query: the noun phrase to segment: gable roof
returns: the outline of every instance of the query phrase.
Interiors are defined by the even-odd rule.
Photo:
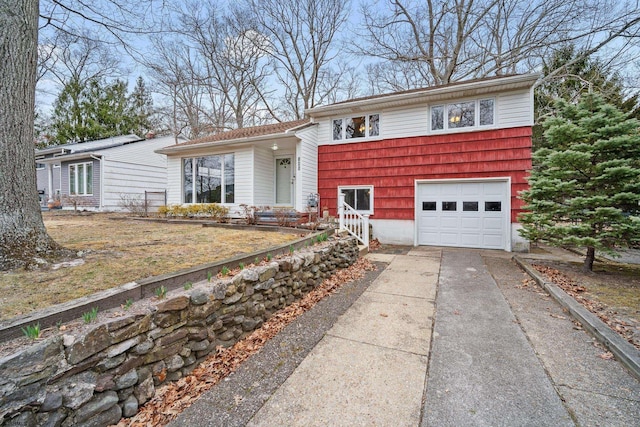
[[[35,150],[36,156],[48,155],[53,154],[54,156],[74,153],[87,152],[120,146],[135,142],[143,141],[144,139],[134,134],[127,134],[129,135],[124,135],[79,143],[71,143],[58,145]]]
[[[515,74],[517,75],[496,76],[457,82],[441,85],[357,98],[323,106],[316,107],[305,110],[305,114],[311,117],[324,117],[332,115],[345,114],[362,111],[363,109],[390,108],[433,102],[455,98],[469,97],[504,91],[522,89],[530,89],[541,76],[538,74]]]
[[[59,145],[35,151],[37,163],[57,163],[63,161],[67,161],[81,159],[85,159],[94,156],[98,156],[103,157],[111,153],[116,153],[126,150],[134,144],[137,151],[138,145],[141,150],[148,149],[151,154],[156,155],[153,149],[165,146],[175,137],[171,136],[160,137],[148,139],[141,138],[133,134],[80,143],[76,143]]]
[[[165,154],[191,148],[197,144],[198,148],[206,146],[224,145],[239,142],[256,142],[262,140],[278,138],[286,136],[293,136],[295,130],[301,129],[312,124],[309,119],[298,120],[258,126],[242,128],[232,130],[191,140],[181,143],[166,147],[156,152]]]

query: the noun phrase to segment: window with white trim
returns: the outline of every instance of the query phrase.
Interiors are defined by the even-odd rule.
[[[235,195],[235,170],[234,153],[217,155],[194,158],[183,158],[183,179],[184,203],[234,203]]]
[[[69,195],[93,195],[93,162],[87,162],[85,163],[69,164]]]
[[[363,138],[375,137],[380,135],[380,114],[368,114],[358,116],[332,119],[332,138],[334,141]]]
[[[352,207],[357,211],[364,214],[373,214],[374,201],[373,197],[373,186],[342,186],[338,188],[339,193],[343,193],[345,197],[345,203]]]
[[[431,130],[436,131],[463,128],[468,128],[490,126],[494,124],[495,108],[495,102],[493,98],[488,98],[462,102],[431,106]]]

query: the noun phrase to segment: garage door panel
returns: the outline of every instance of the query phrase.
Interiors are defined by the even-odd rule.
[[[481,224],[481,219],[476,217],[475,218],[471,217],[463,217],[460,222],[462,230],[467,229],[476,230],[476,233],[479,228],[480,228]]]
[[[501,249],[505,249],[507,237],[509,188],[506,182],[460,182],[420,183],[417,190],[418,198],[418,222],[417,226],[418,244]],[[494,210],[499,205],[501,210],[486,211],[486,202],[499,202],[492,205]],[[445,202],[455,202],[456,210],[446,211],[442,207],[453,207],[452,203]],[[422,210],[422,208],[433,209],[434,203],[437,210]],[[424,206],[422,202],[428,202]]]

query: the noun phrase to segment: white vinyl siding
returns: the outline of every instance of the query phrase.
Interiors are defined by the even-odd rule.
[[[448,98],[444,100],[436,100],[423,104],[392,109],[387,109],[380,112],[380,139],[388,139],[446,133],[449,131],[430,131],[429,126],[432,105],[444,105],[468,100],[471,98]],[[533,125],[533,104],[531,98],[531,90],[520,90],[519,91],[487,93],[471,99],[494,99],[494,124],[489,126],[478,126],[454,129],[457,132],[476,131],[489,128],[511,128]],[[318,124],[318,145],[342,144],[347,143],[358,143],[358,139],[332,141],[332,117],[317,118]]]
[[[182,158],[178,157],[168,157],[167,162],[167,174],[168,178],[167,187],[167,204],[178,204],[182,203]]]
[[[145,191],[149,191],[160,192],[165,191],[167,179],[166,168],[154,166],[104,160],[103,162],[102,183],[102,208],[109,211],[122,209],[120,205],[122,195],[133,197],[144,198]]]
[[[254,195],[253,206],[273,206],[275,193],[274,190],[275,175],[274,177],[275,163],[273,151],[270,146],[263,146],[255,147],[254,152]]]
[[[234,151],[235,157],[235,185],[234,189],[235,193],[235,198],[234,205],[245,204],[252,205],[252,181],[254,172],[252,163],[253,157],[252,150],[249,148],[244,148]]]
[[[506,128],[526,126],[533,126],[533,103],[530,97],[530,91],[521,91],[516,92],[507,93],[496,96],[496,124],[501,128]]]
[[[297,145],[296,173],[296,209],[299,211],[305,211],[307,207],[307,197],[312,193],[317,193],[317,163],[318,159],[317,138],[317,127],[313,126],[297,133],[296,136],[302,139]]]

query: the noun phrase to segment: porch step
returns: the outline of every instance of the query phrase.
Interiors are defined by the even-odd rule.
[[[369,252],[369,247],[361,244],[358,245],[359,252],[359,256],[362,257],[368,254]]]

